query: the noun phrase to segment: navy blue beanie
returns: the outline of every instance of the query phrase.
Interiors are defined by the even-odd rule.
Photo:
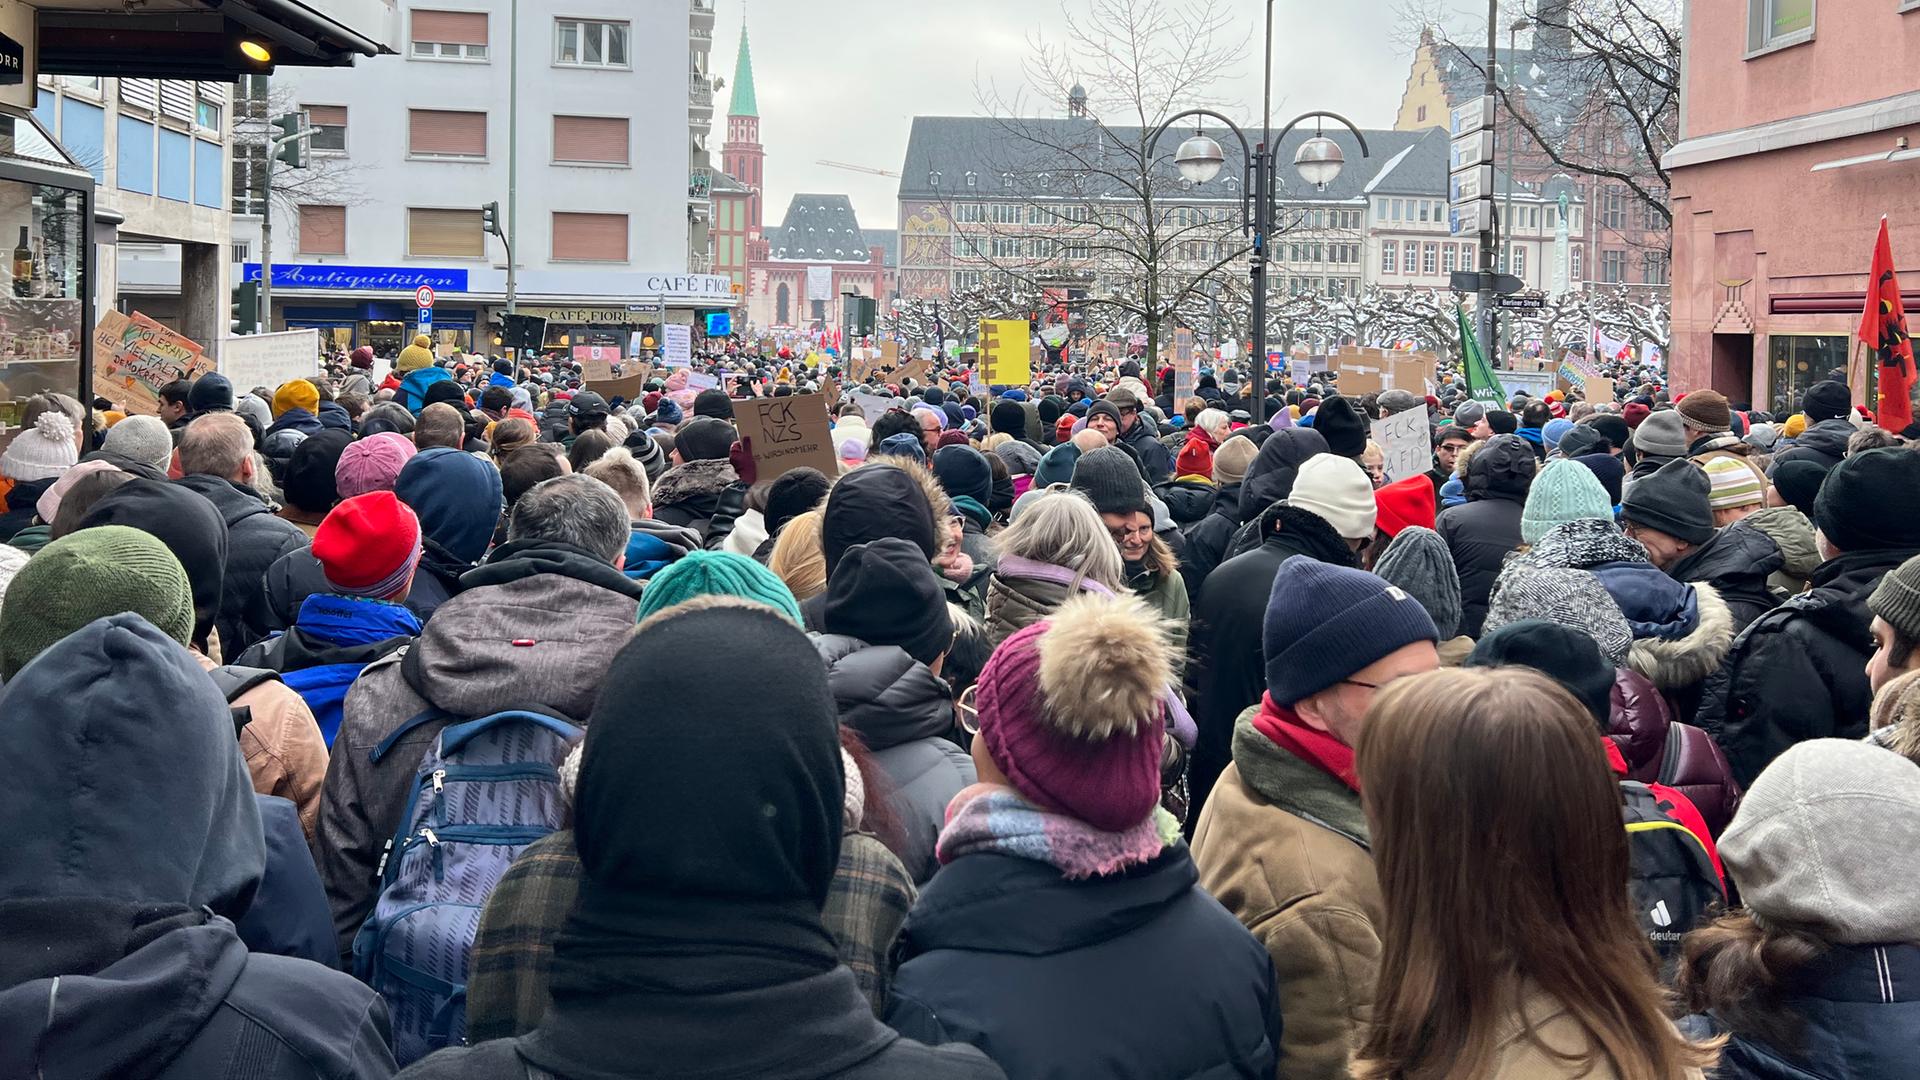
[[[476,563],[484,556],[499,520],[503,505],[502,480],[494,465],[472,454],[443,446],[419,452],[402,468],[394,483],[394,494],[418,516],[423,538],[434,543],[459,562]]]
[[[1404,646],[1420,641],[1438,642],[1438,632],[1430,616],[1416,598],[1369,572],[1324,563],[1302,554],[1283,561],[1275,578],[1263,620],[1263,651],[1268,691],[1276,703],[1287,707],[1330,687]]]
[[[883,439],[873,450],[873,454],[907,457],[923,465],[927,463],[926,453],[920,435],[913,432],[901,432]]]
[[[984,509],[990,500],[993,479],[991,465],[983,454],[969,446],[954,445],[939,448],[932,457],[931,468],[942,487],[950,498],[968,497]]]

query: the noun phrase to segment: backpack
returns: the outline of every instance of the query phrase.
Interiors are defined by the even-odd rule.
[[[377,874],[381,883],[376,903],[353,943],[354,974],[382,995],[390,1009],[395,1058],[405,1064],[464,1040],[469,956],[483,909],[493,889],[522,849],[559,828],[565,813],[558,768],[583,731],[571,723],[532,711],[511,710],[446,726],[424,756],[398,828],[383,853]],[[430,709],[403,724],[370,752],[376,764],[405,734],[426,723],[451,719],[445,712]]]
[[[1698,837],[1669,813],[1668,806],[1645,784],[1633,781],[1619,782],[1624,798],[1623,815],[1629,842],[1631,865],[1630,890],[1637,920],[1666,967],[1677,961],[1681,936],[1705,922],[1714,906],[1724,906],[1726,897],[1711,858]]]
[[[211,670],[209,674],[229,705],[237,736],[252,720],[250,706],[241,706],[233,704],[237,699],[253,689],[268,682],[281,680],[280,674],[270,669],[237,665],[224,665]]]

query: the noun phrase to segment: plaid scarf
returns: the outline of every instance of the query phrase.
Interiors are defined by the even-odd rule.
[[[1038,808],[1011,787],[983,783],[964,788],[949,804],[946,824],[937,841],[936,855],[943,866],[966,854],[993,852],[1046,863],[1058,869],[1067,879],[1082,879],[1111,874],[1151,861],[1180,837],[1180,825],[1166,810],[1156,807],[1151,816],[1123,832],[1104,832],[1074,818]]]

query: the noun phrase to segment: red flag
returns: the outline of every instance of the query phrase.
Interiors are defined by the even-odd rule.
[[[1875,352],[1879,364],[1877,422],[1886,430],[1899,432],[1912,423],[1911,395],[1915,380],[1915,357],[1907,329],[1905,314],[1891,251],[1887,221],[1883,216],[1873,255],[1865,306],[1857,337]]]

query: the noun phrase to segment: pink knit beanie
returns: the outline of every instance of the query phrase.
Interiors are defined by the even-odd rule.
[[[336,487],[341,500],[376,491],[391,491],[401,470],[417,451],[414,444],[408,437],[392,432],[381,432],[353,442],[342,452],[336,467]]]
[[[982,671],[975,690],[980,732],[992,761],[1024,797],[1044,809],[1064,813],[1102,831],[1119,832],[1139,824],[1151,814],[1160,796],[1160,768],[1165,730],[1164,692],[1171,679],[1171,649],[1155,615],[1136,597],[1089,595],[1070,600],[1045,620],[1023,628],[1000,644]]]

